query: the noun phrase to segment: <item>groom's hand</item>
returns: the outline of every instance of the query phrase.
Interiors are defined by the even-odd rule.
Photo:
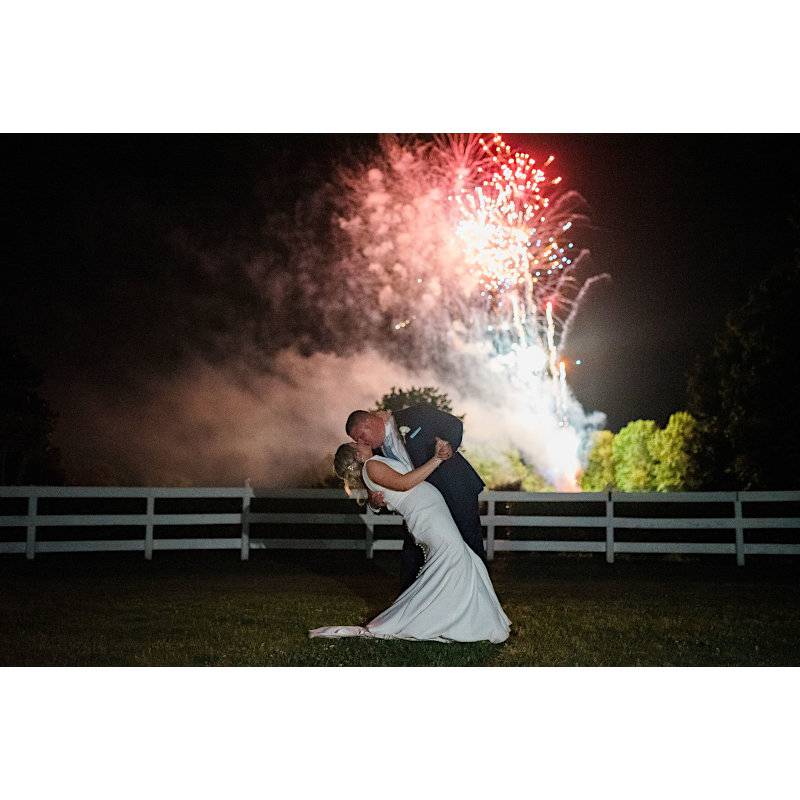
[[[451,458],[453,454],[453,449],[450,443],[435,436],[436,447],[435,445],[435,455],[444,460]]]
[[[385,500],[384,496],[382,492],[375,492],[368,490],[368,502],[371,507],[375,509],[385,507]]]

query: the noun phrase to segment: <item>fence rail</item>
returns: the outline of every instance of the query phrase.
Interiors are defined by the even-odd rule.
[[[141,551],[150,560],[154,550],[209,549],[238,549],[245,561],[251,549],[330,549],[363,550],[369,559],[376,550],[394,550],[402,548],[402,538],[375,538],[375,527],[402,525],[401,516],[354,510],[346,513],[312,512],[261,512],[251,510],[253,501],[353,501],[341,490],[330,489],[259,490],[246,485],[238,488],[102,487],[0,487],[0,529],[21,529],[26,533],[18,539],[2,536],[0,554],[23,553],[32,560],[38,552]],[[491,560],[497,551],[557,552],[604,552],[610,564],[617,553],[698,553],[735,555],[738,565],[744,565],[746,555],[800,555],[800,517],[779,513],[788,507],[791,514],[800,514],[800,491],[785,492],[581,493],[529,493],[509,491],[485,491],[479,498],[487,507],[481,519],[486,531],[487,556]],[[144,499],[144,513],[96,514],[39,514],[39,500],[114,499]],[[252,525],[362,526],[363,536],[351,539],[308,537],[252,537]],[[39,529],[65,526],[81,528],[112,528],[116,526],[136,526],[143,529],[141,538],[54,540],[37,535]],[[236,512],[180,513],[155,513],[156,500],[239,499],[240,505]],[[238,526],[237,535],[218,538],[154,538],[155,526],[206,526],[210,525]],[[715,505],[716,516],[642,515],[642,509],[657,503],[685,510],[694,504]],[[563,529],[597,530],[597,538],[552,540],[535,537],[537,529]],[[509,513],[511,504],[545,504],[550,510],[546,513],[527,514]],[[570,511],[583,506],[602,506],[602,513],[553,513],[558,504],[570,504]],[[527,539],[497,537],[497,532],[521,528],[534,531]],[[693,531],[697,541],[670,541],[658,537],[669,536],[671,531]],[[12,502],[27,500],[26,513],[4,513],[3,501]],[[617,531],[638,532],[637,540],[620,540]],[[708,541],[709,534],[718,535],[726,530],[731,534],[728,540]],[[745,532],[761,531],[760,541],[748,541]],[[795,541],[786,541],[785,531],[799,531]],[[753,513],[766,507],[769,515]]]

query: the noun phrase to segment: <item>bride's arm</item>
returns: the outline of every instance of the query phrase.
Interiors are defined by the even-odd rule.
[[[425,480],[442,462],[441,458],[435,456],[423,465],[405,474],[399,473],[383,462],[370,460],[367,464],[367,474],[373,482],[384,488],[397,491],[407,491]]]
[[[398,491],[408,491],[426,479],[446,458],[447,448],[443,448],[437,441],[436,454],[424,464],[408,473],[402,474],[397,472],[384,462],[373,460],[367,462],[366,467],[369,478],[375,483],[387,489]]]

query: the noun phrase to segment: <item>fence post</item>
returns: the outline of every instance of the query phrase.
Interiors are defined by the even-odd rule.
[[[737,492],[735,502],[734,500],[735,509],[736,531],[735,535],[736,539],[736,558],[738,566],[744,566],[745,560],[744,547],[743,526],[742,503],[739,497],[739,492]]]
[[[250,519],[249,519],[251,499],[253,496],[253,491],[248,478],[245,482],[245,492],[242,497],[241,546],[241,561],[249,560],[250,538]]]
[[[606,559],[607,563],[614,563],[614,527],[613,523],[614,511],[614,502],[612,498],[612,493],[609,490],[606,501]]]
[[[367,519],[365,522],[366,527],[365,542],[365,554],[367,559],[373,559],[374,551],[374,524],[369,521],[374,514],[374,513],[368,503],[367,506]]]
[[[153,534],[154,512],[154,496],[151,495],[147,497],[147,507],[146,511],[147,517],[145,536],[144,557],[145,555],[146,560],[152,560],[153,550]]]
[[[487,514],[491,520],[487,524],[487,560],[492,561],[494,557],[495,547],[495,524],[494,520],[495,512],[495,499],[491,499],[487,501]]]
[[[34,558],[36,549],[36,527],[35,518],[37,514],[38,502],[38,498],[35,496],[28,498],[28,520],[26,542],[26,559],[31,560]]]

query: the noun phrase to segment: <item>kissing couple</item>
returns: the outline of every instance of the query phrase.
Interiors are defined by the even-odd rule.
[[[359,637],[450,642],[488,641],[499,644],[508,638],[511,623],[499,603],[486,568],[478,500],[485,483],[458,450],[464,433],[461,419],[423,403],[397,412],[356,410],[349,415],[345,430],[352,440],[337,448],[333,467],[348,491],[366,489],[371,509],[378,514],[384,507],[403,516],[407,530],[402,551],[404,589],[393,604],[364,626],[331,626],[310,630],[309,637]]]

